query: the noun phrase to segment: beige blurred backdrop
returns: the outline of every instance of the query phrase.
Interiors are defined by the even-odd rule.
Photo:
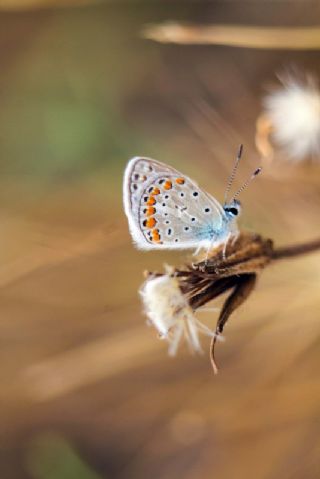
[[[319,2],[214,1],[210,2],[117,1],[81,2],[7,0],[0,3],[0,358],[1,479],[67,479],[71,478],[158,479],[234,479],[250,478],[261,479],[318,478],[320,469],[319,410],[320,254],[276,264],[264,272],[252,297],[232,316],[226,330],[226,342],[218,345],[217,354],[222,373],[213,377],[207,354],[192,357],[184,345],[176,358],[167,358],[165,342],[158,341],[156,332],[146,326],[137,291],[143,280],[143,270],[161,270],[165,262],[178,266],[188,260],[188,253],[138,252],[132,245],[122,207],[122,174],[128,158],[139,154],[153,157],[182,170],[221,201],[239,143],[245,143],[244,157],[235,183],[239,186],[261,161],[254,145],[255,123],[261,109],[261,98],[279,70],[294,63],[320,77],[319,52],[256,50],[218,46],[164,45],[143,39],[139,34],[145,24],[170,20],[229,24],[308,26],[320,23]],[[241,196],[244,208],[240,227],[268,236],[281,245],[319,237],[320,166],[307,164],[296,167],[275,163]],[[202,320],[214,328],[218,313],[203,313]],[[210,346],[204,337],[204,351]]]

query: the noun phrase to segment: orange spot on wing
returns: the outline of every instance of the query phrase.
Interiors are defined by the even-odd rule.
[[[177,184],[183,185],[185,182],[184,178],[177,178],[176,181]]]
[[[155,187],[151,193],[152,195],[156,195],[160,194],[160,189],[156,187]]]
[[[145,226],[150,229],[154,227],[155,226],[157,222],[155,218],[153,217],[148,218],[145,222]]]
[[[147,201],[147,205],[150,206],[154,205],[156,203],[156,199],[152,196],[150,196]]]
[[[156,212],[156,208],[155,208],[152,206],[151,206],[147,208],[146,211],[146,216],[151,216]]]
[[[160,242],[161,236],[160,238],[159,230],[157,229],[153,229],[152,232],[152,240],[156,242]]]
[[[172,187],[172,182],[170,181],[166,181],[163,186],[165,190],[170,190]]]

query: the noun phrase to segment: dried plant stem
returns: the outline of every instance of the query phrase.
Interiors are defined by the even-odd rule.
[[[186,25],[175,22],[168,23],[149,25],[144,28],[142,34],[145,38],[164,43],[189,44],[210,44],[262,49],[316,50],[320,49],[320,27],[272,27],[250,26],[226,25]]]
[[[273,260],[277,260],[299,256],[304,254],[314,252],[320,249],[320,238],[309,242],[303,243],[296,245],[280,247],[273,250],[272,257]]]

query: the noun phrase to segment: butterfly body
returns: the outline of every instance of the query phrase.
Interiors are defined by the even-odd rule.
[[[138,248],[143,249],[194,249],[209,248],[225,242],[233,234],[238,233],[235,217],[240,213],[240,203],[235,201],[222,207],[218,201],[200,188],[189,178],[169,166],[152,159],[140,157],[135,157],[128,162],[124,177],[124,208],[127,216],[132,237]]]

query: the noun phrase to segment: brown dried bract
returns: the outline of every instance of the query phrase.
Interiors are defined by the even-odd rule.
[[[226,249],[222,245],[210,253],[208,259],[188,266],[183,270],[176,270],[176,274],[179,279],[181,291],[187,296],[190,306],[195,310],[224,293],[229,293],[222,307],[216,326],[216,336],[211,340],[210,357],[214,372],[218,371],[214,354],[216,339],[222,332],[229,317],[248,297],[253,290],[259,273],[272,261],[295,256],[320,249],[320,240],[304,244],[274,249],[272,240],[263,238],[255,234],[242,234],[234,241],[229,241]]]

